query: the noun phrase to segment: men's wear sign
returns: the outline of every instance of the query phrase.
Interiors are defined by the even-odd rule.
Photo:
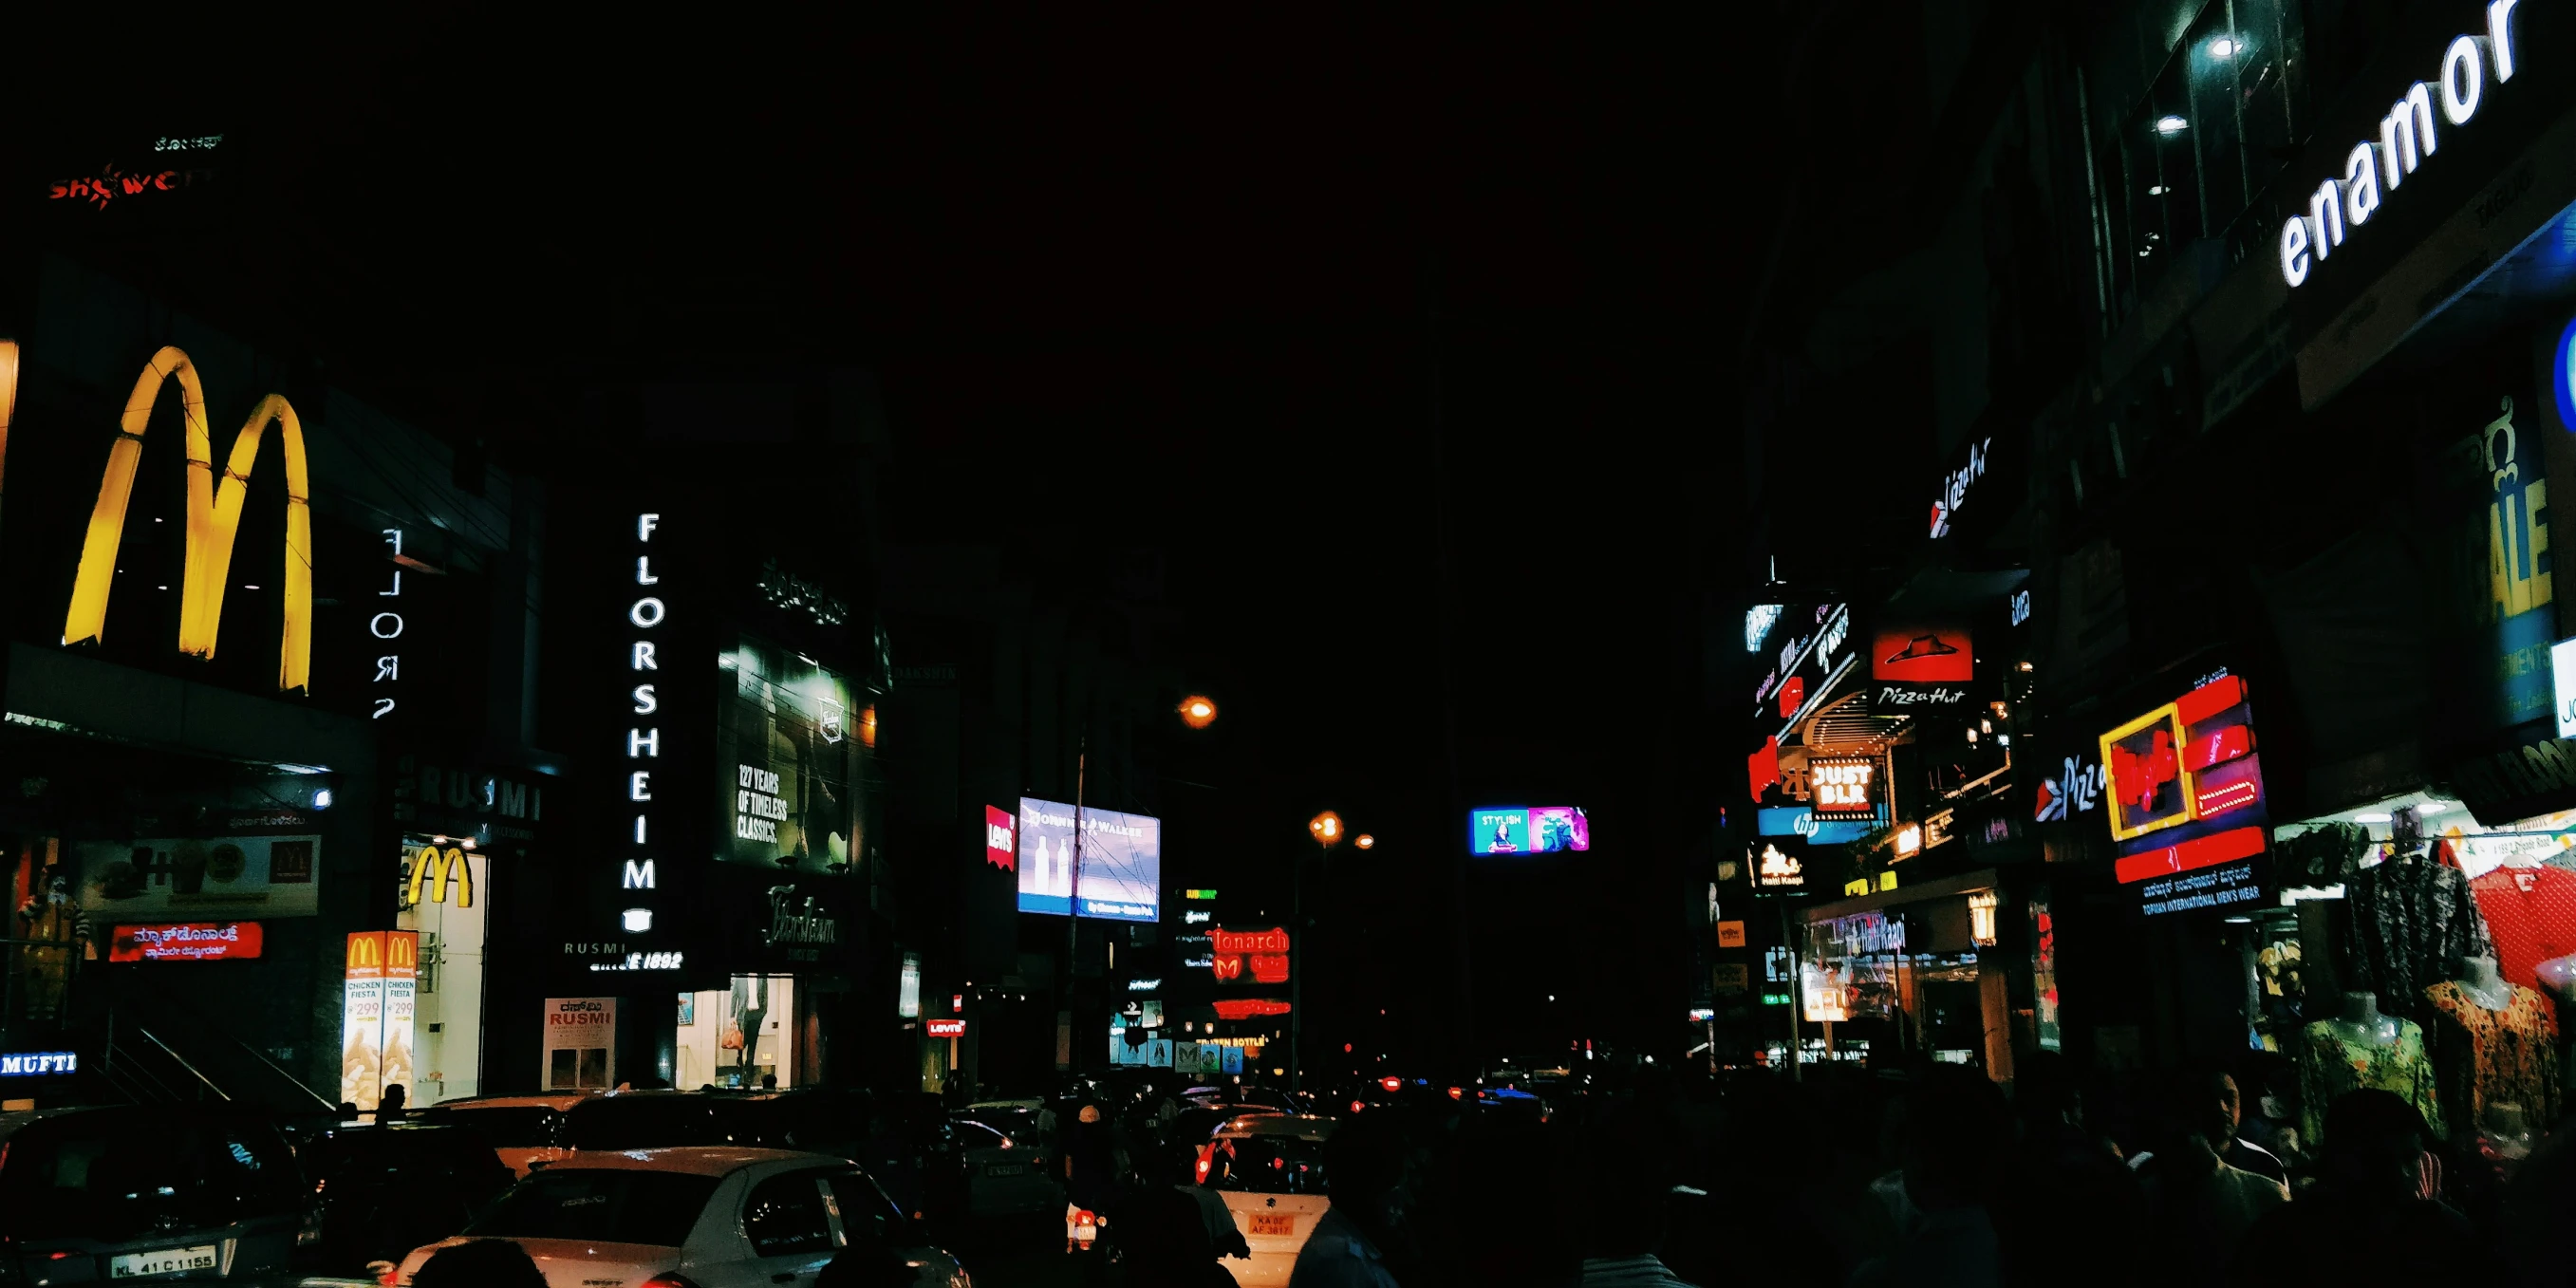
[[[2187,694],[2104,734],[2100,741],[2111,827],[2119,852],[2114,871],[2120,884],[2136,890],[2145,914],[2257,903],[2263,896],[2254,861],[2268,849],[2268,815],[2245,681],[2224,673],[2206,681]]]

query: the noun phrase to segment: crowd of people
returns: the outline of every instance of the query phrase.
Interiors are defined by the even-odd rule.
[[[2552,1137],[2508,1168],[2440,1141],[2407,1101],[2381,1090],[2352,1091],[2331,1102],[2315,1152],[2287,1159],[2240,1135],[2243,1109],[2233,1078],[2214,1073],[2124,1083],[2111,1127],[2090,1121],[2083,1098],[2047,1058],[2027,1061],[2010,1092],[1970,1068],[1934,1065],[1901,1077],[1846,1068],[1735,1083],[1656,1081],[1557,1097],[1539,1114],[1428,1090],[1340,1117],[1320,1156],[1330,1208],[1298,1254],[1290,1288],[1667,1288],[1775,1282],[1836,1283],[1869,1288],[2010,1288],[2046,1284],[2236,1284],[2264,1288],[2386,1283],[2507,1288],[2576,1282],[2556,1231],[2576,1212],[2576,1144]],[[1068,1103],[1058,1145],[1069,1203],[1101,1216],[1099,1241],[1080,1244],[1072,1276],[1088,1288],[1233,1288],[1228,1265],[1249,1252],[1226,1206],[1198,1175],[1199,1155],[1171,1098],[1141,1094]],[[900,1288],[901,1275],[853,1248],[817,1284]]]

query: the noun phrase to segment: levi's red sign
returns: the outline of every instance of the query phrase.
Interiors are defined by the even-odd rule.
[[[925,1022],[925,1029],[928,1036],[935,1038],[958,1038],[964,1036],[968,1022],[963,1019],[930,1019]]]
[[[109,958],[110,962],[238,960],[260,958],[263,946],[263,927],[257,922],[116,925],[111,941]]]

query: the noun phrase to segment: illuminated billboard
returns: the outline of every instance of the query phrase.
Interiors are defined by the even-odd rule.
[[[1077,898],[1082,917],[1145,923],[1159,922],[1160,819],[1023,797],[1018,804],[1018,910],[1065,916],[1074,910]],[[1078,813],[1082,842],[1075,846]]]
[[[786,649],[745,634],[734,651],[719,656],[719,666],[730,673],[730,700],[720,703],[717,739],[719,858],[768,870],[845,871],[864,853],[857,767],[860,738],[854,735],[859,707],[848,677]]]
[[[2135,892],[2148,915],[2260,902],[2263,896],[2256,860],[2268,849],[2268,812],[2245,682],[2239,677],[2220,673],[2188,693],[2102,735],[2100,749],[2111,828],[2118,850],[2114,873],[2121,887]]]
[[[1582,808],[1569,806],[1499,806],[1478,808],[1469,812],[1469,853],[1476,855],[1497,855],[1589,851],[1589,821]]]

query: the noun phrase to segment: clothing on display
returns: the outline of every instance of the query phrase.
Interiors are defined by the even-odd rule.
[[[2374,992],[2394,1009],[2418,1006],[2427,987],[2454,976],[2465,958],[2490,952],[2488,932],[2465,873],[2424,853],[2404,854],[2353,875],[2347,882],[2352,942],[2343,974],[2349,990]],[[2576,874],[2563,874],[2576,886]]]
[[[2544,1123],[2556,1121],[2559,1101],[2557,1027],[2549,1001],[2529,988],[2511,987],[2511,1001],[2502,1010],[2490,1009],[2460,983],[2446,980],[2427,991],[2437,1021],[2428,1036],[2449,1136],[2466,1140],[2478,1130],[2490,1105],[2511,1104]]]
[[[2313,1151],[2322,1140],[2327,1108],[2336,1097],[2359,1088],[2390,1091],[2414,1106],[2437,1136],[2445,1131],[2436,1089],[2437,1080],[2427,1055],[2423,1028],[2410,1020],[2396,1019],[2396,1041],[2386,1045],[2348,1040],[2336,1027],[2336,1021],[2317,1021],[2303,1029],[2303,1052],[2299,1065],[2302,1145]]]
[[[2504,979],[2523,988],[2539,987],[2535,968],[2543,961],[2576,953],[2576,872],[2548,864],[2530,867],[2502,866],[2469,882],[2478,909],[2491,934],[2500,971]]]

